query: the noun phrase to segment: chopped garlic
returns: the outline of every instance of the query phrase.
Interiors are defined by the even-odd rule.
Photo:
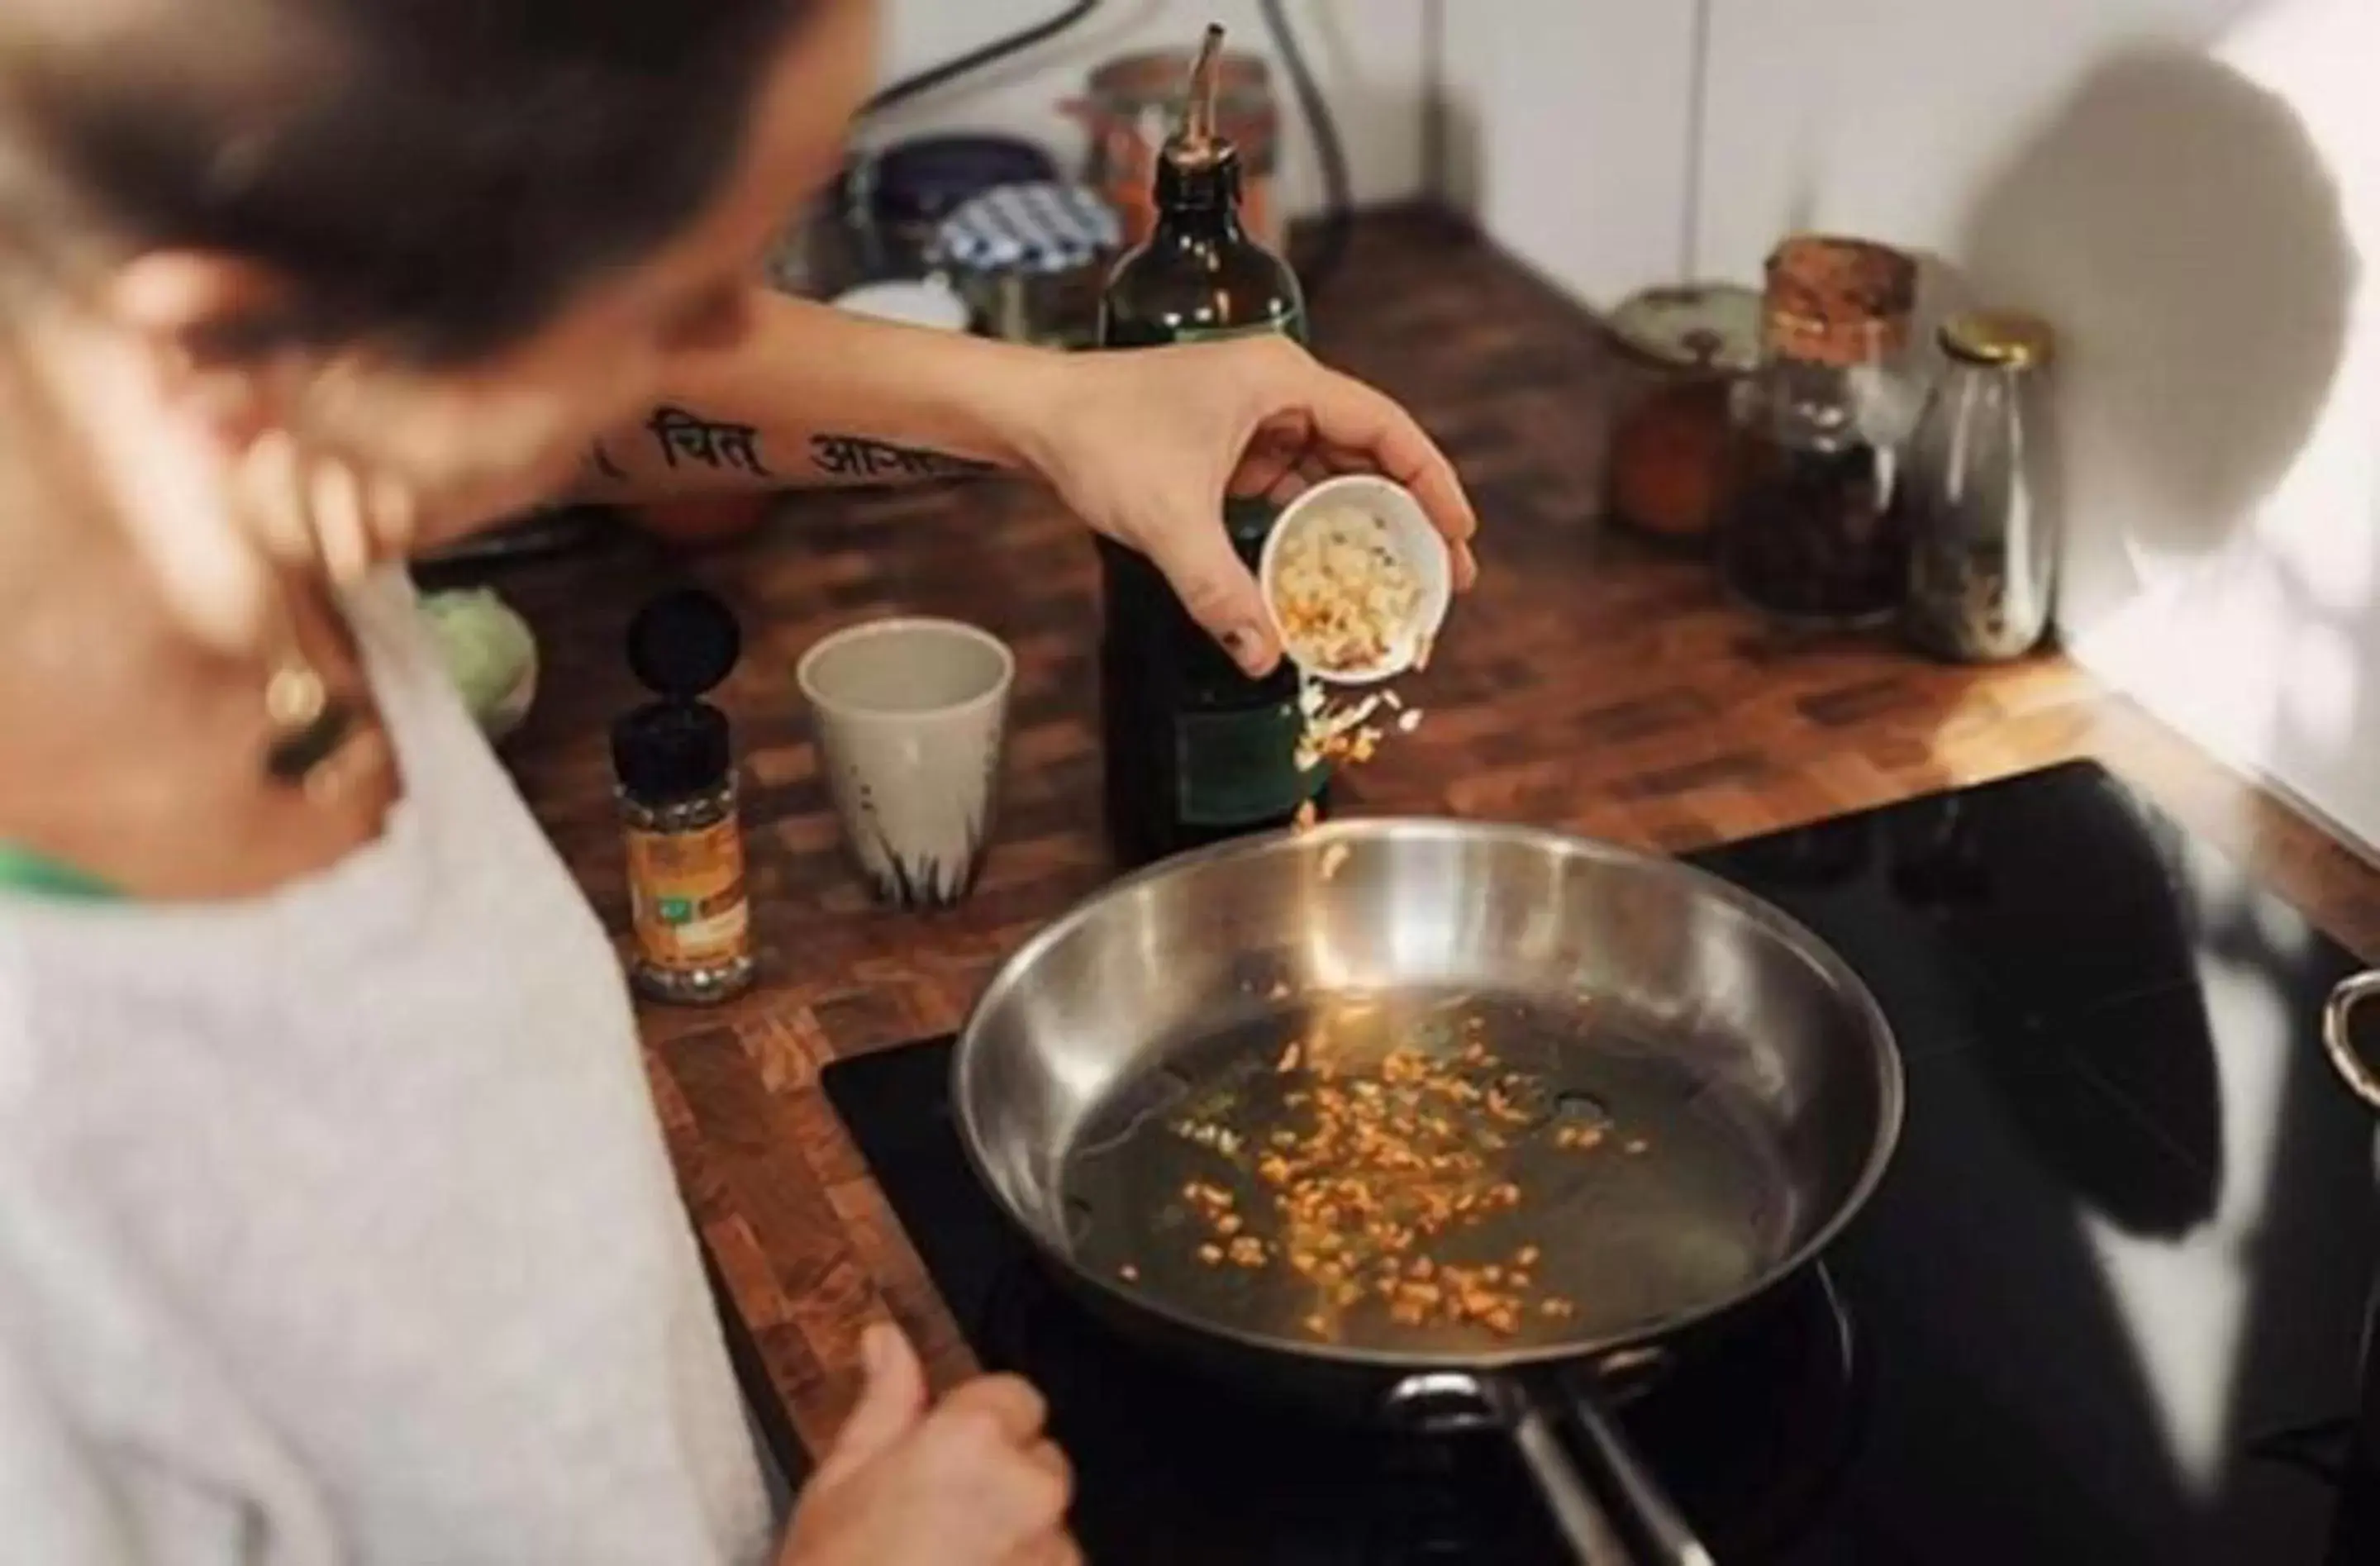
[[[1388,524],[1369,513],[1343,505],[1320,509],[1301,517],[1281,542],[1270,582],[1274,612],[1285,641],[1300,663],[1331,673],[1345,674],[1374,668],[1386,659],[1422,601],[1422,585],[1395,549]]]

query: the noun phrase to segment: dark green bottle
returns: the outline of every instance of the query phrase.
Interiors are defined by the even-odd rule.
[[[1101,538],[1104,629],[1100,660],[1106,821],[1115,858],[1127,868],[1227,837],[1288,825],[1305,803],[1325,804],[1327,771],[1296,767],[1297,679],[1286,662],[1264,680],[1250,680],[1184,610],[1159,572],[1139,554]],[[1215,89],[1222,28],[1210,25],[1193,72],[1183,124],[1160,153],[1155,182],[1156,222],[1148,240],[1120,261],[1101,297],[1100,347],[1135,348],[1269,332],[1305,341],[1302,292],[1291,267],[1246,236],[1238,219],[1241,165],[1236,148],[1215,133]],[[1237,553],[1254,568],[1277,512],[1263,502],[1232,501],[1224,519]]]

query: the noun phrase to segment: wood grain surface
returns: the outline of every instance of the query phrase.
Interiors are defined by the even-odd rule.
[[[650,1077],[681,1179],[712,1265],[766,1371],[770,1413],[813,1447],[832,1433],[855,1392],[856,1334],[887,1313],[913,1333],[943,1382],[972,1368],[965,1343],[817,1085],[821,1063],[950,1030],[1002,955],[1108,874],[1099,826],[1093,656],[1099,618],[1092,552],[1079,524],[1032,487],[1002,481],[787,501],[759,537],[718,553],[674,560],[626,536],[581,555],[505,568],[492,578],[536,625],[548,669],[540,706],[510,749],[525,795],[613,929],[626,928],[621,844],[609,792],[604,726],[637,698],[618,651],[625,621],[646,592],[690,578],[718,590],[742,615],[747,654],[720,699],[737,722],[761,964],[757,989],[717,1011],[646,1010]],[[1438,813],[1540,823],[1679,851],[2081,756],[2096,756],[2361,953],[2380,951],[2380,879],[2343,847],[2057,657],[1986,672],[1928,665],[1882,639],[1779,640],[1719,601],[1702,565],[1608,535],[1597,522],[1608,352],[1589,319],[1451,220],[1423,211],[1366,217],[1343,273],[1316,307],[1317,352],[1403,398],[1462,467],[1483,517],[1481,588],[1458,605],[1430,671],[1406,688],[1428,717],[1338,791],[1342,813]],[[878,911],[845,860],[792,674],[803,649],[844,624],[896,612],[959,615],[1006,637],[1019,657],[1002,815],[982,887],[961,909],[925,917]]]

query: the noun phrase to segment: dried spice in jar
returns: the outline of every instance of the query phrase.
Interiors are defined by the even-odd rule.
[[[1720,284],[1649,288],[1631,297],[1609,318],[1621,371],[1606,469],[1606,514],[1621,528],[1666,543],[1700,545],[1711,532],[1723,484],[1732,388],[1756,365],[1760,346],[1761,296],[1754,290]]]
[[[1915,267],[1908,256],[1872,242],[1806,235],[1786,240],[1768,259],[1763,304],[1763,363],[1732,395],[1727,480],[1716,545],[1721,578],[1735,596],[1773,619],[1797,625],[1840,627],[1884,624],[1898,614],[1907,579],[1907,535],[1898,481],[1900,451],[1913,419],[1917,393],[1900,369],[1914,297]]]
[[[657,698],[616,720],[611,735],[616,790],[625,837],[634,936],[630,977],[638,989],[651,999],[680,1003],[710,1003],[747,989],[755,971],[736,785],[727,719],[701,697],[727,676],[740,651],[740,635],[731,613],[710,594],[686,589],[660,596],[640,610],[628,631],[629,662],[638,677]]]
[[[1910,444],[1908,487],[1912,555],[1902,627],[1914,646],[1953,662],[1995,662],[2021,657],[2037,646],[2047,633],[2054,600],[2058,533],[2049,421],[2039,404],[2040,374],[2054,352],[2054,334],[2046,322],[2018,312],[1977,311],[1950,318],[1937,334],[1947,362]]]

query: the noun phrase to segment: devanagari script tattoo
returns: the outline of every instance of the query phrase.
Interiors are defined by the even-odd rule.
[[[678,407],[665,406],[657,408],[646,423],[669,467],[678,467],[682,461],[715,469],[739,470],[762,478],[771,477],[759,454],[758,430],[753,426],[710,419]]]
[[[810,439],[811,462],[818,470],[832,477],[866,482],[892,478],[944,478],[993,471],[994,464],[923,448],[910,447],[856,435],[821,433]]]

